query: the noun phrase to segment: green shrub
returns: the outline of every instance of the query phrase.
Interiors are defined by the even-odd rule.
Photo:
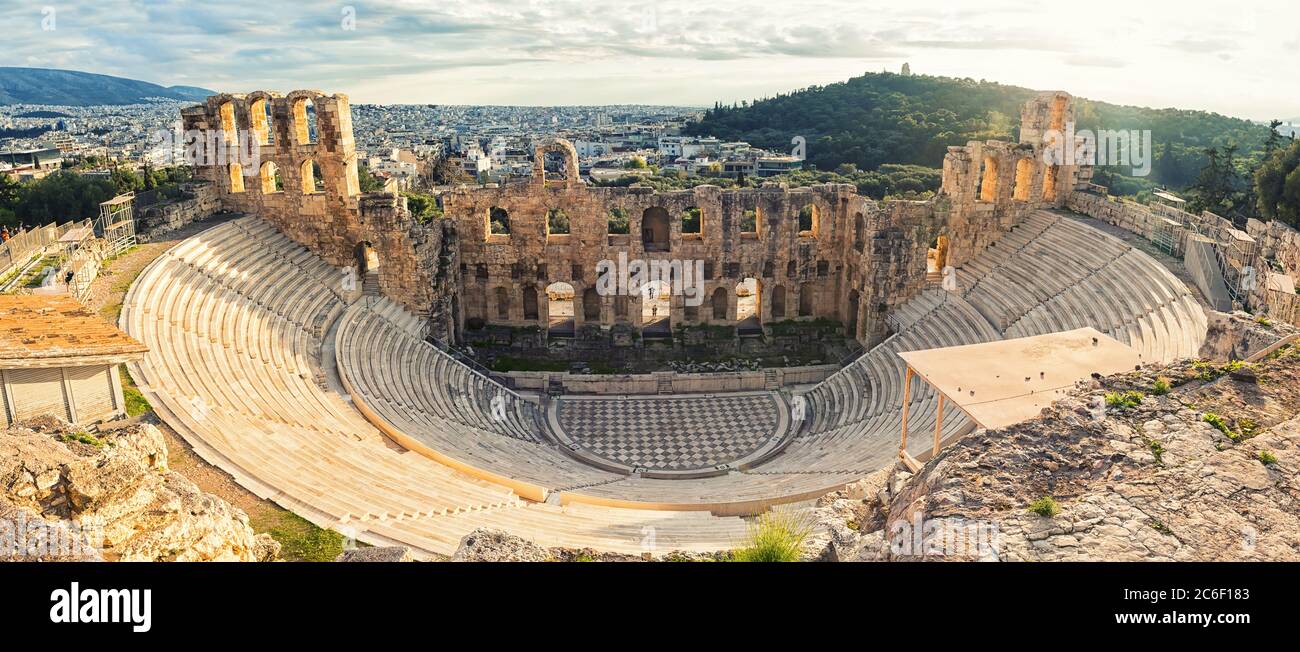
[[[1266,465],[1275,465],[1278,461],[1277,457],[1270,451],[1266,450],[1260,450],[1257,455],[1259,460]]]
[[[1229,426],[1226,420],[1221,416],[1211,412],[1206,412],[1202,418],[1203,421],[1210,424],[1220,431],[1231,439],[1237,439],[1238,435]]]
[[[1049,496],[1043,496],[1029,505],[1028,511],[1043,517],[1054,517],[1060,513],[1060,507],[1053,497]]]
[[[1162,463],[1162,456],[1166,449],[1163,446],[1159,441],[1151,440],[1148,445],[1153,455],[1158,463]]]
[[[1127,391],[1125,392],[1108,392],[1105,396],[1106,405],[1118,411],[1124,411],[1135,407],[1141,403],[1144,398],[1144,394],[1136,391]]]
[[[136,386],[124,365],[121,369],[121,383],[125,405],[125,410],[128,417],[135,417],[152,411],[152,407],[142,393]]]
[[[1158,396],[1168,394],[1171,389],[1170,383],[1168,379],[1163,377],[1158,377],[1151,386],[1151,394]]]
[[[281,558],[292,561],[332,562],[344,549],[344,536],[333,530],[320,528],[303,518],[289,511],[278,511],[265,517],[265,521],[254,524],[254,531],[264,530],[282,545]]]
[[[65,443],[78,442],[100,448],[104,447],[104,442],[87,432],[82,431],[76,433],[64,434],[60,437]]]
[[[750,524],[748,538],[745,546],[734,551],[733,560],[741,562],[791,562],[800,560],[803,543],[811,532],[812,524],[806,514],[791,509],[778,509],[762,514]]]

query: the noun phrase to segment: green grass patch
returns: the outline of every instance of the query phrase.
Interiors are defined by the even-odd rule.
[[[1196,379],[1203,381],[1211,381],[1219,378],[1225,375],[1250,366],[1250,364],[1240,360],[1233,360],[1220,366],[1213,363],[1204,361],[1199,361],[1193,362],[1193,368],[1196,372]]]
[[[1231,439],[1236,440],[1239,436],[1236,432],[1232,430],[1225,418],[1215,413],[1207,412],[1202,416],[1202,421],[1210,424]]]
[[[1141,403],[1145,396],[1143,393],[1136,391],[1128,391],[1124,392],[1107,392],[1105,396],[1106,406],[1118,411],[1125,411],[1135,407]]]
[[[282,545],[280,556],[287,561],[331,562],[344,551],[345,538],[339,533],[332,530],[321,528],[301,517],[286,510],[278,510],[253,524],[254,531],[259,533],[266,532]]]
[[[82,431],[75,433],[65,433],[59,438],[66,443],[77,442],[93,446],[100,449],[104,446],[104,442],[87,432]]]
[[[1153,383],[1150,389],[1150,393],[1153,395],[1159,396],[1168,394],[1171,390],[1171,385],[1169,379],[1162,377],[1158,377]]]
[[[132,418],[152,411],[152,406],[136,386],[128,370],[122,365],[121,370],[121,383],[127,416]]]
[[[1266,465],[1275,465],[1278,461],[1278,460],[1274,453],[1268,450],[1260,450],[1257,454],[1257,458]]]
[[[1147,522],[1148,526],[1160,533],[1169,536],[1173,536],[1173,530],[1160,520],[1154,518]]]
[[[1043,496],[1029,505],[1028,511],[1043,517],[1054,517],[1060,513],[1060,509],[1059,505],[1052,496]]]
[[[1151,440],[1148,445],[1149,448],[1157,462],[1163,464],[1162,456],[1166,450],[1159,441]]]
[[[750,524],[747,544],[733,552],[733,561],[744,562],[794,562],[800,559],[804,542],[812,531],[812,525],[807,516],[797,511],[786,509],[777,509],[762,514]]]

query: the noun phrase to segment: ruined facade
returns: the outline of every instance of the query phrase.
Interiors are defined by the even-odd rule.
[[[442,196],[445,218],[424,225],[411,218],[404,199],[388,193],[360,194],[347,97],[297,90],[286,96],[263,92],[217,96],[183,113],[185,128],[250,134],[261,157],[256,172],[234,163],[201,166],[198,172],[217,186],[225,209],[261,215],[334,265],[372,275],[380,292],[433,321],[433,334],[454,339],[469,322],[545,328],[550,324],[548,290],[571,291],[574,327],[643,327],[643,294],[607,291],[599,276],[603,261],[675,261],[674,275],[702,261],[702,295],[673,293],[666,311],[670,327],[706,324],[731,325],[739,323],[738,283],[755,286],[757,319],[763,326],[785,320],[832,319],[844,325],[846,333],[869,345],[887,334],[884,312],[940,279],[943,267],[959,265],[1000,237],[1031,210],[1063,205],[1071,189],[1087,175],[1073,166],[1047,163],[1048,136],[1073,120],[1071,98],[1065,93],[1044,93],[1025,105],[1019,144],[987,140],[948,149],[940,194],[927,201],[877,201],[858,195],[854,186],[830,184],[794,189],[775,184],[737,190],[704,185],[685,191],[657,192],[649,188],[592,188],[579,180],[577,154],[569,142],[556,139],[537,148],[532,179],[493,187],[460,187]]]

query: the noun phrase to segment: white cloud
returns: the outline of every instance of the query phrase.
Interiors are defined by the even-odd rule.
[[[706,104],[750,98],[843,79],[867,70],[896,69],[907,61],[916,72],[988,79],[1037,88],[1062,89],[1106,101],[1208,109],[1255,118],[1300,114],[1300,100],[1285,81],[1300,64],[1288,2],[1244,2],[1231,10],[1170,1],[1101,0],[1067,6],[990,2],[974,5],[938,0],[898,3],[820,0],[781,3],[734,0],[591,1],[587,0],[344,0],[340,2],[240,0],[199,4],[141,0],[53,1],[0,8],[9,59],[16,65],[68,68],[233,91],[311,87],[344,92],[361,102],[504,102],[526,104],[637,102]],[[42,6],[56,8],[57,30],[41,30]],[[343,29],[343,7],[355,8],[355,31]]]

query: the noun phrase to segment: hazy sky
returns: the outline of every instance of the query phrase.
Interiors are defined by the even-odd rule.
[[[905,61],[918,73],[985,79],[1120,103],[1204,109],[1247,118],[1300,118],[1300,14],[1292,2],[1238,0],[1230,5],[1154,0],[1094,0],[1087,2],[997,2],[734,0],[431,0],[349,1],[226,0],[219,2],[6,0],[0,9],[1,65],[65,68],[236,92],[308,88],[347,93],[356,103],[587,104],[640,103],[711,105],[842,80],[866,71],[898,70]]]

